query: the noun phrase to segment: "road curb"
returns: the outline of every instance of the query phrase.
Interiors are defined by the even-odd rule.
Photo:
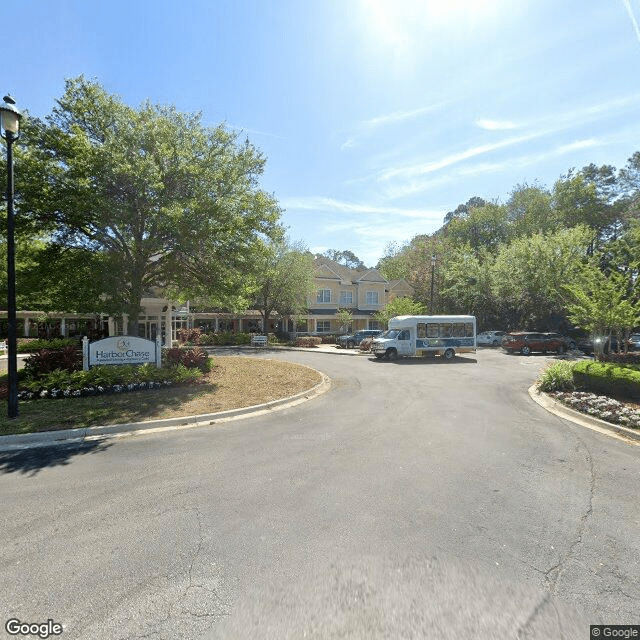
[[[323,373],[314,369],[322,377],[322,381],[313,387],[297,394],[265,403],[214,413],[142,422],[88,427],[84,428],[0,436],[0,452],[13,451],[21,449],[89,441],[111,437],[120,437],[173,430],[208,426],[246,417],[256,416],[295,406],[326,393],[331,388],[331,379]]]
[[[529,396],[538,404],[551,413],[574,423],[598,432],[623,441],[636,446],[640,446],[640,431],[613,424],[591,416],[586,415],[570,408],[554,399],[547,394],[538,390],[535,384],[528,389]]]

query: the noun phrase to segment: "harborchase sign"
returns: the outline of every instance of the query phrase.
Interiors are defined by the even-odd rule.
[[[105,365],[126,365],[154,363],[159,367],[161,366],[161,353],[160,338],[154,341],[132,336],[116,336],[90,343],[86,337],[83,340],[83,364],[86,371],[90,366]]]

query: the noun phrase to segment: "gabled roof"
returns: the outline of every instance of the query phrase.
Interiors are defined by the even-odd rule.
[[[316,277],[334,277],[339,279],[342,281],[354,282],[355,276],[361,272],[359,272],[342,265],[337,262],[323,256],[315,257],[314,264],[316,271]],[[320,275],[325,273],[328,275]]]
[[[370,269],[356,279],[356,282],[362,281],[373,282],[387,282],[387,280],[381,275],[377,269]]]
[[[402,287],[410,289],[412,291],[414,291],[414,287],[407,282],[403,277],[402,279],[390,280],[387,285],[387,290],[391,291],[395,288],[400,288]]]

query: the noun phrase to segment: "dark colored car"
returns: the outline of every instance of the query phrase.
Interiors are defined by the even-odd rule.
[[[588,355],[593,354],[595,350],[594,345],[594,340],[591,336],[578,341],[577,348]],[[606,354],[611,351],[616,352],[618,348],[617,338],[613,335],[608,343],[607,341],[607,337],[596,338],[603,343],[602,352]]]
[[[577,344],[575,340],[571,337],[556,333],[548,333],[544,335],[556,337],[564,342],[565,346],[568,350],[573,350],[577,348]]]
[[[524,355],[529,355],[533,352],[555,352],[561,354],[567,350],[566,339],[558,334],[548,333],[524,332],[512,332],[503,337],[502,346],[507,352],[512,353],[518,352]]]
[[[633,351],[640,351],[640,333],[635,333],[630,336],[627,342],[628,350]]]
[[[360,345],[363,339],[377,336],[383,333],[381,330],[360,330],[352,334],[341,336],[337,338],[337,345],[344,348],[353,348]]]

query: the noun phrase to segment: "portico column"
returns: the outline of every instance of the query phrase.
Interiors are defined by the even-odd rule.
[[[29,319],[30,318],[26,317],[24,319],[24,335],[25,337],[29,337],[29,328],[30,324]]]
[[[66,334],[66,321],[64,317],[62,317],[60,323],[60,331],[62,338],[67,337]]]

